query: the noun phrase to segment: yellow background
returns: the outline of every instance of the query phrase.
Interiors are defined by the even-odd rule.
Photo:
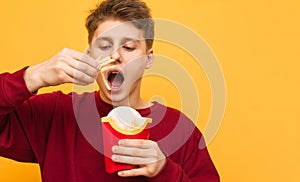
[[[294,182],[300,181],[300,136],[298,131],[300,127],[299,105],[300,101],[299,48],[300,37],[299,18],[299,2],[295,0],[254,0],[250,1],[236,0],[187,0],[183,1],[171,0],[147,0],[155,18],[169,19],[186,25],[203,37],[214,51],[220,62],[226,80],[227,102],[225,116],[220,129],[215,138],[209,145],[209,151],[221,176],[222,181],[231,182],[283,181]],[[1,59],[0,72],[8,71],[12,72],[26,65],[36,64],[49,58],[64,47],[72,48],[83,52],[87,46],[87,35],[84,25],[84,20],[90,8],[94,7],[96,0],[32,0],[18,1],[2,1],[0,8],[0,15],[1,31],[0,35],[1,49]],[[179,61],[190,71],[192,76],[198,79],[197,85],[202,109],[198,125],[201,130],[205,129],[206,121],[209,115],[210,101],[209,84],[204,74],[196,70],[184,60],[188,60],[185,54],[161,43],[156,43],[155,48],[156,53],[165,54]],[[0,181],[26,181],[31,182],[40,181],[40,174],[38,166],[34,164],[22,164],[0,157]],[[144,97],[149,98],[153,97],[154,91],[159,93],[159,98],[163,98],[168,105],[180,108],[180,99],[175,87],[166,82],[165,88],[151,90],[144,86]],[[63,88],[65,92],[71,91],[71,85],[52,88],[42,89],[41,93]],[[146,78],[144,82],[154,84],[152,80]]]

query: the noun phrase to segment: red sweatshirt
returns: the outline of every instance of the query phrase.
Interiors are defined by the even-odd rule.
[[[183,114],[179,111],[162,105],[156,102],[149,108],[137,110],[143,117],[150,117],[153,121],[150,126],[150,140],[156,141],[167,157],[166,164],[160,173],[153,178],[139,177],[121,178],[116,173],[110,174],[106,173],[102,145],[102,136],[100,118],[106,116],[113,106],[102,101],[99,96],[99,92],[79,94],[74,93],[66,94],[59,92],[36,95],[29,92],[23,78],[25,68],[12,74],[6,73],[0,75],[0,156],[10,158],[18,161],[39,163],[43,182],[92,182],[107,181],[111,182],[118,181],[153,181],[162,182],[166,181],[175,182],[185,181],[204,182],[220,182],[218,174],[208,153],[207,148],[199,149],[198,146],[202,135],[192,122]]]

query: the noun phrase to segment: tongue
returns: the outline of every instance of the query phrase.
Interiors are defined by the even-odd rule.
[[[121,76],[116,75],[111,78],[111,83],[112,87],[118,88],[122,85],[123,81],[122,76]]]

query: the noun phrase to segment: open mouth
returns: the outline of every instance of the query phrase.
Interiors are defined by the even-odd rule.
[[[103,60],[100,56],[99,64],[98,68],[100,72],[105,85],[106,89],[112,91],[119,91],[124,81],[124,77],[122,73],[117,69],[118,65],[114,64],[112,64],[116,61],[110,57],[103,58]]]
[[[107,80],[112,90],[117,89],[121,87],[124,81],[124,77],[122,73],[118,71],[114,71],[116,70],[112,71],[111,71],[108,73]]]

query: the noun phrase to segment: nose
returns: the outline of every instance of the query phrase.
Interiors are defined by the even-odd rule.
[[[120,54],[119,50],[121,49],[118,48],[116,49],[115,49],[111,52],[110,56],[111,58],[117,60],[115,61],[120,62]]]

